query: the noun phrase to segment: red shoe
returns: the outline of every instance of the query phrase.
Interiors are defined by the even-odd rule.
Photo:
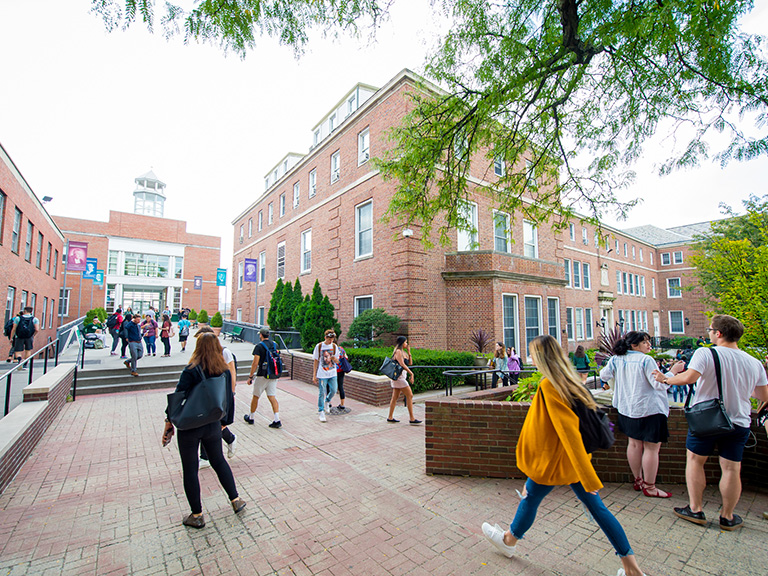
[[[640,477],[634,479],[633,487],[635,491],[639,491],[643,490],[644,484],[644,480]]]
[[[663,498],[667,498],[671,497],[671,493],[659,489],[653,484],[649,484],[645,483],[642,490],[643,494],[647,497]],[[650,493],[651,490],[656,493]]]

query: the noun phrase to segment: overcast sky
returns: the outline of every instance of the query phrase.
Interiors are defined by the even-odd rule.
[[[436,27],[429,0],[396,0],[389,21],[377,32],[375,44],[368,39],[316,40],[298,61],[291,50],[266,37],[245,60],[209,45],[184,45],[178,37],[167,42],[160,34],[150,35],[139,23],[127,32],[107,33],[100,19],[89,13],[90,0],[0,0],[0,58],[3,66],[0,87],[0,141],[39,198],[53,196],[48,208],[52,214],[107,221],[109,209],[133,212],[134,178],[151,169],[167,184],[166,217],[188,221],[188,231],[222,236],[222,266],[231,268],[232,220],[263,191],[263,176],[288,151],[307,153],[313,125],[358,81],[381,87],[404,67],[421,73],[425,54],[435,45]],[[736,206],[751,193],[767,194],[768,159],[732,164],[725,170],[713,164],[660,179],[652,174],[653,162],[665,159],[664,144],[659,144],[639,167],[637,183],[623,197],[644,199],[625,222],[608,222],[622,228],[650,223],[666,227],[718,218],[721,200]],[[763,34],[768,28],[768,2],[760,2],[745,22],[746,31]]]

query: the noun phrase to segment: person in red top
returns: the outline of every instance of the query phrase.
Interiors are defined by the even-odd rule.
[[[578,417],[571,407],[577,401],[592,409],[596,408],[596,403],[584,386],[565,353],[553,337],[546,335],[535,338],[530,344],[529,351],[534,363],[543,376],[532,402],[520,433],[516,451],[517,467],[528,476],[523,497],[508,531],[486,522],[482,526],[483,535],[506,557],[514,556],[517,543],[533,525],[539,505],[555,486],[569,485],[611,542],[622,563],[617,576],[643,576],[621,525],[603,503],[598,492],[603,486],[591,463],[591,455],[586,452],[581,437]]]
[[[111,355],[117,355],[116,349],[120,341],[119,333],[124,319],[122,313],[122,309],[118,307],[114,314],[114,318],[110,317],[107,321],[107,327],[112,338]]]

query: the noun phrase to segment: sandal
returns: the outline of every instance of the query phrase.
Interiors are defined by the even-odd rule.
[[[644,481],[642,477],[639,477],[634,479],[633,487],[635,491],[640,491],[643,489],[644,485]]]
[[[669,498],[672,494],[668,492],[659,489],[653,484],[644,483],[642,490],[643,494],[647,497],[664,498]],[[654,493],[650,493],[650,489],[656,492]]]

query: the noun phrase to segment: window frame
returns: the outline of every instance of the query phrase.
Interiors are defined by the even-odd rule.
[[[684,311],[680,310],[668,310],[668,322],[669,330],[670,334],[685,334]],[[681,331],[677,331],[673,330],[673,323],[672,318],[673,314],[680,314],[680,323]]]
[[[506,165],[505,161],[503,157],[498,155],[494,157],[493,163],[493,167],[494,175],[500,178],[504,177],[506,174]]]
[[[542,297],[538,295],[524,295],[524,311],[525,333],[525,341],[526,357],[528,354],[528,349],[531,341],[542,334],[543,329],[542,306]],[[528,327],[528,300],[535,300],[537,304],[537,314],[538,322],[537,326]],[[538,333],[536,335],[529,339],[529,329],[536,329]]]
[[[373,208],[373,199],[371,198],[355,206],[355,260],[372,257],[374,252],[373,223],[374,225]],[[363,229],[361,225],[362,221],[361,215],[361,211],[370,206],[370,225]],[[361,235],[370,233],[370,251],[366,252],[361,252]]]
[[[594,338],[593,324],[594,320],[592,308],[584,308],[584,316],[585,338],[587,340],[593,340]]]
[[[538,259],[539,252],[538,243],[538,237],[537,226],[532,222],[527,220],[523,220],[523,240],[524,256],[531,258]],[[533,256],[528,256],[529,247],[533,247]],[[529,230],[531,234],[531,241],[530,243],[526,237]]]
[[[560,299],[557,297],[547,297],[548,331],[549,335],[556,339],[560,343]],[[551,305],[554,301],[555,306],[554,323],[553,325],[552,318],[553,320]]]
[[[243,290],[244,284],[244,261],[242,261],[238,263],[238,279],[237,283],[238,287],[238,291],[239,291]]]
[[[571,241],[575,242],[575,225],[571,223],[569,225],[569,236]]]
[[[300,182],[298,181],[294,183],[293,188],[293,209],[295,209],[299,207],[300,201]]]
[[[354,296],[353,305],[353,309],[354,319],[358,316],[363,312],[369,309],[373,309],[373,294],[368,294],[366,295],[362,295]],[[370,308],[360,309],[360,302],[366,300],[370,300]]]
[[[259,276],[258,285],[264,285],[266,281],[266,251],[262,251],[259,255]]]
[[[572,275],[573,287],[575,289],[582,289],[581,276],[582,265],[581,261],[573,260],[573,266],[572,270],[573,276]]]
[[[660,262],[661,266],[670,266],[671,264],[671,253],[667,252],[665,253],[661,253],[660,256]]]
[[[263,230],[263,210],[258,211],[257,222],[257,231],[260,232]]]
[[[582,290],[591,290],[591,268],[589,262],[582,262]]]
[[[28,218],[27,223],[27,229],[25,243],[25,247],[24,260],[31,263],[32,257],[32,247],[34,235],[34,225]]]
[[[276,249],[276,278],[285,280],[286,254],[286,242],[282,241],[277,244]],[[282,257],[280,253],[282,247]]]
[[[251,216],[248,221],[248,237],[251,238],[253,234],[253,219]]]
[[[457,252],[479,250],[478,215],[478,206],[476,202],[472,201],[460,201],[460,205],[459,210],[465,212],[462,216],[469,221],[471,228],[467,229],[457,227]]]
[[[572,288],[571,264],[571,260],[567,258],[564,258],[564,271],[565,275],[566,287]]]
[[[574,328],[574,307],[566,307],[566,337],[568,341],[575,341],[574,337],[575,333]]]
[[[672,264],[675,265],[682,265],[684,261],[683,258],[683,252],[681,251],[675,251],[673,252],[672,253]]]
[[[367,127],[358,133],[358,167],[366,163],[370,160],[370,131],[369,127]]]
[[[11,252],[19,256],[19,251],[21,228],[22,223],[23,219],[23,213],[18,207],[14,207],[14,218],[12,227],[11,246]]]
[[[268,211],[267,224],[270,225],[273,223],[274,215],[274,211],[273,202],[268,203]]]
[[[308,194],[308,198],[314,197],[317,191],[317,169],[313,168],[309,173],[308,177],[309,179]]]
[[[682,298],[682,277],[671,277],[666,279],[667,293],[667,298]],[[671,281],[677,281],[677,285],[676,287],[671,284]]]
[[[310,228],[301,232],[300,247],[301,252],[300,265],[300,269],[301,273],[307,273],[311,271],[311,260],[312,250],[311,246],[312,242],[312,228]],[[307,237],[309,246],[307,248]]]
[[[340,171],[341,167],[340,158],[340,150],[336,150],[335,152],[331,154],[330,161],[330,183],[332,184],[340,180]]]
[[[281,218],[285,215],[286,211],[286,193],[284,192],[279,195],[278,212],[279,218]]]
[[[511,239],[510,216],[509,214],[498,210],[493,210],[494,236],[494,250],[498,252],[507,253],[511,253]],[[503,228],[504,234],[503,239],[499,234],[499,218],[503,218]],[[501,239],[504,243],[504,249],[499,249],[498,244]]]
[[[519,344],[519,333],[518,329],[519,321],[518,296],[516,293],[502,293],[502,315],[502,331],[504,344],[508,347],[514,347],[516,351],[520,351]],[[511,320],[511,325],[507,324],[509,319],[506,313],[508,309],[512,311],[513,317]],[[512,303],[510,308],[505,307],[505,298],[511,298]],[[508,336],[511,335],[512,345]]]

